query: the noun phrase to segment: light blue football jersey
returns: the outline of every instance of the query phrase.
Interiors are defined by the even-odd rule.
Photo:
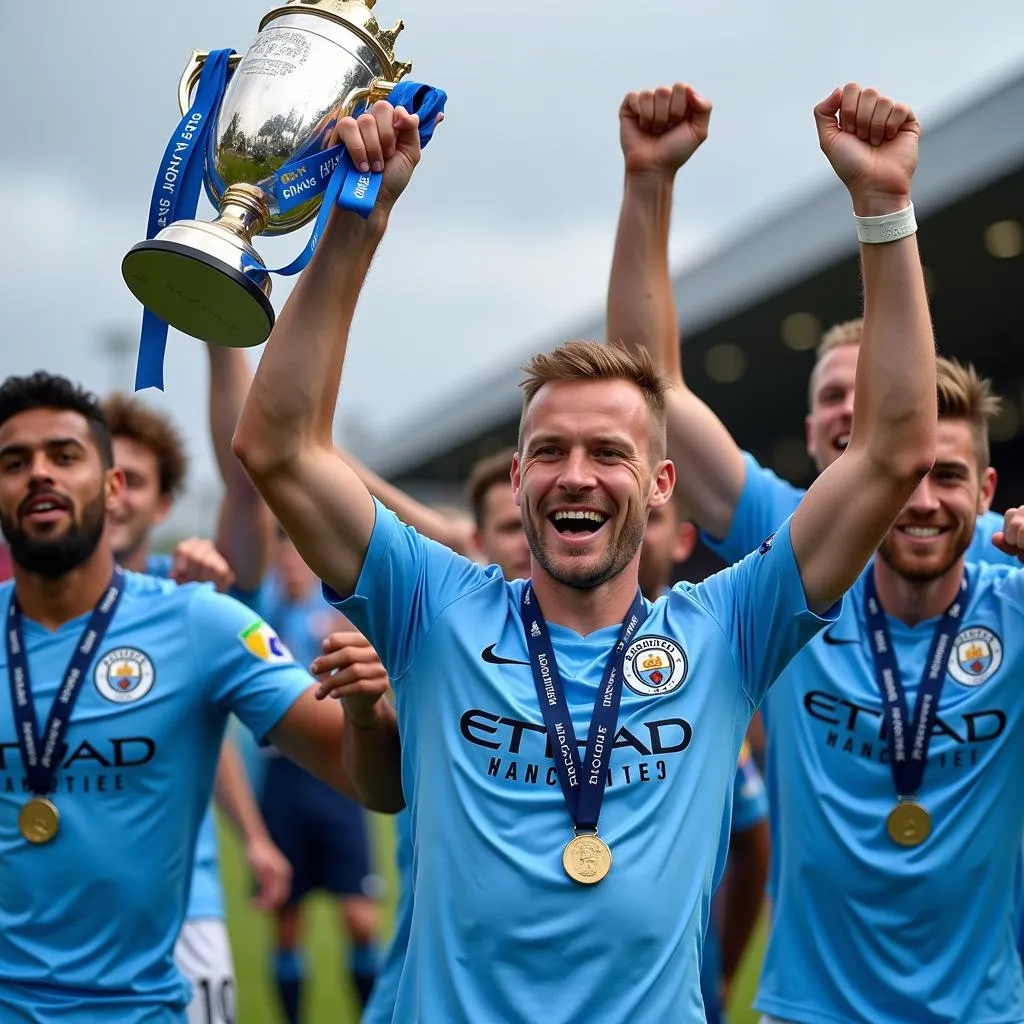
[[[399,985],[405,963],[411,927],[413,898],[413,842],[409,810],[404,810],[395,816],[396,862],[398,894],[391,940],[383,956],[370,999],[363,1012],[360,1024],[392,1024]]]
[[[763,705],[767,734],[767,779],[771,806],[773,921],[756,1007],[783,1020],[817,1022],[1007,1024],[1024,1020],[1024,980],[1016,946],[1024,801],[1018,786],[1024,767],[1024,574],[1005,566],[969,565],[970,598],[950,652],[919,800],[932,816],[933,833],[914,849],[897,846],[886,834],[886,818],[896,802],[883,716],[864,614],[864,576],[848,594],[839,621],[809,643],[785,669]],[[889,616],[889,628],[909,707],[913,708],[938,618],[909,627]]]
[[[184,917],[197,831],[208,806],[221,740],[229,713],[235,712],[257,736],[264,737],[308,686],[310,677],[283,651],[273,632],[246,607],[206,585],[178,585],[151,576],[127,573],[125,592],[82,685],[67,734],[68,752],[56,776],[53,798],[60,813],[60,831],[51,842],[36,847],[20,837],[17,815],[28,797],[8,690],[0,705],[0,1021],[81,1024],[181,1021],[190,992],[173,965],[172,951]],[[88,617],[84,615],[51,632],[27,619],[23,627],[38,718],[45,718]],[[0,615],[6,615],[13,588],[0,584]],[[0,648],[0,676],[7,677],[6,648]]]
[[[751,454],[744,453],[745,477],[740,499],[735,510],[728,534],[723,538],[715,538],[701,530],[701,539],[728,564],[737,561],[753,550],[781,523],[794,512],[805,492],[783,480],[770,470],[761,466]],[[1002,552],[991,543],[992,534],[1002,529],[1003,517],[992,511],[978,517],[975,535],[965,557],[970,561],[1020,566],[1019,560]]]
[[[524,581],[505,582],[496,566],[485,569],[416,534],[378,504],[373,534],[355,594],[337,606],[374,643],[395,687],[403,750],[403,778],[415,842],[413,903],[407,956],[398,988],[394,1019],[429,1024],[489,1021],[587,1020],[594,1024],[704,1022],[698,971],[712,892],[721,872],[737,758],[752,711],[781,669],[827,620],[808,611],[786,524],[755,554],[698,585],[680,584],[658,602],[625,653],[622,700],[599,827],[615,858],[609,877],[594,887],[576,886],[564,873],[561,856],[572,829],[550,752],[527,655],[519,604]],[[577,737],[586,737],[600,678],[621,628],[618,624],[583,637],[552,622],[550,631]]]
[[[203,817],[197,839],[185,919],[190,920],[210,918],[224,919],[226,912],[223,891],[219,871],[219,850],[212,802]],[[149,553],[146,563],[146,573],[164,579],[169,578],[172,566],[172,556],[165,553]]]
[[[745,453],[745,477],[743,490],[727,536],[718,540],[702,532],[703,540],[727,562],[742,558],[745,553],[760,543],[760,539],[793,512],[804,493],[761,466],[749,453]],[[801,757],[801,750],[791,745],[799,740],[784,727],[795,723],[771,722],[771,708],[781,701],[771,700],[763,710],[768,734],[766,777],[769,802],[773,807],[783,798],[798,818],[789,822],[779,820],[779,815],[772,815],[773,853],[769,891],[777,898],[775,888],[779,878],[782,860],[779,845],[789,824],[797,828],[807,812],[780,790],[786,785],[780,780],[773,754],[773,738],[782,733],[788,746],[778,756]],[[1003,516],[990,512],[979,517],[973,541],[967,553],[967,560],[1021,568],[1018,560],[1001,552],[991,542],[991,535],[1002,528]],[[830,671],[827,659],[814,657],[808,648],[791,665],[784,678],[787,683],[806,667],[809,677],[807,685],[812,687],[815,676],[823,669]],[[852,593],[848,596],[841,621],[845,624],[851,623],[850,614],[862,615],[863,596],[858,589],[859,596]],[[927,650],[925,642],[918,664],[904,666],[902,652],[900,658],[902,672],[912,672],[914,678],[905,680],[916,689]],[[1018,877],[1003,896],[1017,908],[1021,884]],[[837,634],[838,627],[823,638],[819,636],[812,646],[816,653],[829,648],[828,638]],[[852,970],[849,983],[870,987],[874,981]],[[870,689],[874,708],[880,713],[881,704],[876,689]],[[874,688],[873,675],[868,675],[867,682]],[[844,1021],[850,1018],[840,1016],[830,1019]],[[850,636],[857,634],[855,627],[848,630]],[[780,695],[784,688],[781,684],[775,688]],[[850,601],[860,604],[851,611]],[[873,671],[871,664],[866,662],[868,671]],[[773,950],[779,950],[778,939]],[[993,1020],[1014,1019],[999,1017]],[[841,958],[834,963],[844,963]]]

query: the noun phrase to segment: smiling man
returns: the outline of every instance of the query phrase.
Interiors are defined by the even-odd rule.
[[[407,528],[375,500],[333,447],[332,425],[355,303],[396,201],[420,160],[417,118],[382,101],[357,120],[342,119],[338,130],[354,164],[383,171],[380,198],[368,219],[334,209],[314,258],[291,294],[268,343],[236,431],[234,448],[287,532],[336,602],[378,650],[395,690],[403,742],[403,776],[414,836],[414,913],[394,1018],[422,1022],[586,1020],[599,1024],[705,1021],[698,972],[711,895],[724,861],[729,801],[742,740],[753,710],[784,665],[826,622],[935,458],[934,339],[913,235],[863,248],[865,287],[869,302],[857,382],[864,410],[845,453],[811,488],[793,515],[746,560],[696,586],[681,584],[652,604],[639,594],[638,565],[648,513],[671,500],[676,470],[665,457],[665,384],[647,359],[596,342],[570,342],[529,360],[512,486],[531,548],[531,579],[508,581]],[[818,131],[861,219],[903,209],[917,154],[917,123],[906,110],[874,144],[854,132],[873,121],[874,107],[841,113],[838,92],[816,108]]]
[[[202,584],[182,584],[120,569],[115,562],[106,514],[119,505],[125,477],[114,461],[110,430],[96,400],[65,379],[40,372],[27,378],[9,377],[0,387],[0,525],[12,551],[14,579],[0,585],[0,611],[5,623],[0,669],[10,685],[0,715],[0,1019],[11,1024],[73,1024],[182,1024],[191,994],[171,959],[186,908],[198,830],[208,804],[224,729],[230,713],[338,789],[363,796],[370,804],[392,812],[401,806],[396,725],[382,685],[364,699],[357,728],[348,728],[338,705],[317,706],[310,676],[279,643],[272,629],[240,603]]]

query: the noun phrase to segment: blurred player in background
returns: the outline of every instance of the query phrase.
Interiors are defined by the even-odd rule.
[[[341,923],[350,943],[347,972],[364,1007],[371,994],[377,973],[380,879],[372,871],[369,837],[364,809],[284,757],[271,754],[266,763],[260,805],[271,837],[293,866],[292,888],[286,903],[276,911],[273,973],[286,1021],[295,1024],[300,1020],[304,969],[301,905],[307,894],[320,889],[337,898]],[[325,638],[346,626],[345,620],[324,600],[319,582],[284,534],[279,532],[273,570],[254,603],[263,618],[271,624],[300,664],[310,666],[323,652]],[[360,638],[346,634],[345,647],[356,645]]]

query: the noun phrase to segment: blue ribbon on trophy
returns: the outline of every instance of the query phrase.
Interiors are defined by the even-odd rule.
[[[182,118],[167,146],[157,176],[151,200],[146,239],[152,239],[162,229],[174,221],[195,215],[203,178],[203,158],[195,159],[196,154],[203,154],[210,129],[215,122],[228,79],[228,64],[233,50],[221,49],[210,53],[204,64],[192,106]],[[168,325],[146,307],[143,316],[135,385],[136,391],[151,386],[163,389],[163,364]]]

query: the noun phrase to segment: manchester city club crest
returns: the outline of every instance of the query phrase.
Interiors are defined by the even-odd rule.
[[[954,640],[948,662],[948,672],[955,680],[963,685],[973,687],[981,685],[995,673],[1001,665],[1003,653],[1001,640],[993,631],[983,627],[971,627],[960,632]]]
[[[116,703],[130,703],[143,698],[152,688],[155,681],[155,668],[149,656],[137,648],[124,647],[111,650],[98,661],[94,670],[94,682],[99,693],[105,698]]]
[[[630,643],[625,653],[623,677],[627,686],[640,696],[661,696],[679,689],[686,678],[688,666],[685,653],[675,641],[660,636],[644,636]]]

